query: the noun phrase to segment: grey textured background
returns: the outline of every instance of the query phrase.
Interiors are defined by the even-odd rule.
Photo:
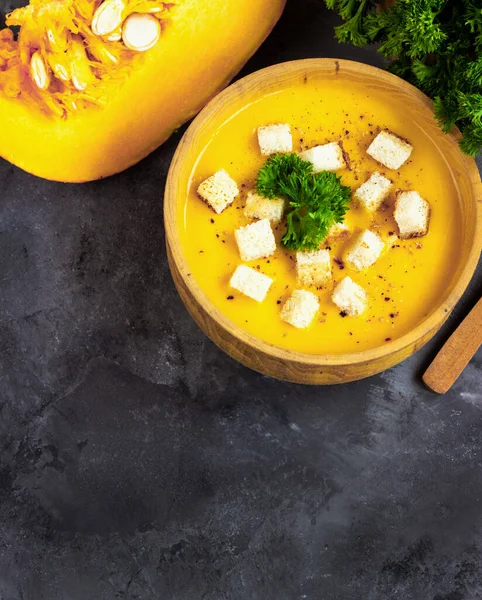
[[[481,505],[482,357],[479,353],[448,396],[438,397],[425,390],[419,377],[445,339],[482,293],[481,270],[451,319],[433,342],[404,364],[369,380],[339,387],[312,388],[275,382],[237,365],[209,342],[190,319],[175,291],[167,267],[162,224],[162,192],[171,156],[182,134],[181,130],[162,148],[126,173],[101,182],[76,186],[41,181],[0,161],[0,600],[374,600],[465,600],[482,598],[482,516]],[[333,39],[334,17],[326,13],[318,0],[291,0],[281,23],[243,73],[285,60],[317,56],[339,56],[381,65],[374,50],[339,47]]]

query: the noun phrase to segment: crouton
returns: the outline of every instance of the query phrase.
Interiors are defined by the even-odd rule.
[[[301,159],[311,162],[313,165],[313,172],[318,173],[322,171],[328,171],[333,172],[347,167],[341,143],[333,142],[323,145],[316,146],[299,154]]]
[[[349,234],[349,228],[346,222],[340,222],[334,224],[329,230],[325,241],[328,242],[332,241],[332,240],[348,236]]]
[[[232,276],[230,282],[230,286],[234,289],[255,300],[258,302],[263,302],[273,281],[271,278],[245,265],[239,265]]]
[[[220,170],[200,184],[197,191],[200,197],[218,214],[224,211],[234,200],[239,193],[238,187],[236,183],[225,170]]]
[[[428,233],[429,222],[430,218],[430,204],[415,191],[398,191],[396,198],[394,217],[398,225],[401,238],[405,239],[424,236]]]
[[[276,242],[268,219],[261,220],[235,230],[235,237],[242,260],[247,261],[255,260],[272,255],[276,249]]]
[[[351,267],[357,270],[362,270],[367,268],[374,264],[380,256],[385,245],[378,235],[369,230],[365,230],[360,234],[347,254],[344,261]]]
[[[297,274],[298,282],[302,285],[308,286],[313,285],[319,287],[323,286],[330,281],[332,276],[330,255],[327,250],[320,250],[316,251],[296,252],[297,266]]]
[[[413,151],[413,147],[406,141],[391,132],[385,131],[381,131],[372,142],[368,148],[367,153],[378,162],[390,169],[397,170],[407,161]]]
[[[306,328],[310,325],[319,309],[319,301],[316,295],[305,290],[295,290],[285,303],[280,314],[281,319],[297,328]]]
[[[366,182],[355,191],[354,196],[356,200],[369,211],[373,211],[377,210],[388,195],[393,182],[378,172],[374,172]]]
[[[293,147],[291,128],[289,124],[275,124],[273,125],[263,126],[258,128],[257,133],[261,154],[267,156],[278,153],[292,153]]]
[[[260,196],[254,192],[249,192],[246,199],[245,216],[250,219],[267,219],[273,223],[278,223],[282,220],[286,204],[286,200],[282,198],[278,198],[270,199]]]
[[[338,283],[332,295],[332,300],[342,312],[349,316],[355,317],[360,315],[366,310],[368,302],[367,295],[364,289],[353,281],[350,277],[346,277]]]

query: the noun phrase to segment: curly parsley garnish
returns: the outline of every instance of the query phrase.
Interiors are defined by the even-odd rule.
[[[258,194],[269,199],[282,197],[290,201],[286,214],[288,228],[286,233],[282,239],[282,243],[288,248],[294,250],[313,250],[318,248],[320,244],[326,237],[330,228],[338,222],[342,222],[350,201],[351,189],[342,185],[339,177],[332,173],[326,171],[314,174],[312,163],[301,159],[297,154],[278,154],[269,158],[263,167],[259,171],[256,183],[256,190]]]
[[[482,3],[478,0],[397,0],[393,2],[377,2],[373,0],[324,0],[328,8],[336,10],[345,22],[336,28],[336,36],[340,42],[361,46],[372,43],[379,44],[378,51],[390,61],[389,70],[416,86],[433,99],[435,104],[435,113],[444,131],[448,132],[453,125],[457,125],[463,134],[460,144],[463,151],[469,155],[476,156],[482,147]]]

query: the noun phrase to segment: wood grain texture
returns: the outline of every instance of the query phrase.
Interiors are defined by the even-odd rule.
[[[482,343],[482,298],[448,340],[425,373],[423,377],[424,383],[432,390],[440,394],[445,394],[453,385],[479,348]]]
[[[308,59],[281,64],[259,71],[235,83],[220,94],[199,114],[182,139],[172,161],[166,186],[164,204],[164,214],[169,263],[176,286],[188,310],[203,331],[220,347],[239,362],[262,373],[287,381],[312,384],[330,384],[347,382],[367,377],[390,367],[410,356],[431,338],[445,321],[465,290],[474,272],[480,255],[482,240],[482,185],[475,161],[461,152],[458,145],[460,134],[455,128],[450,135],[443,134],[433,116],[433,105],[429,98],[408,83],[382,70],[356,62],[333,59]],[[177,203],[186,197],[192,167],[197,159],[197,149],[211,118],[221,112],[227,115],[232,114],[234,108],[250,101],[255,93],[260,95],[310,79],[322,79],[328,81],[343,78],[347,85],[358,82],[375,91],[381,90],[403,104],[443,153],[453,172],[460,191],[463,233],[461,250],[453,280],[427,318],[407,334],[380,347],[369,351],[340,355],[312,355],[281,349],[252,336],[230,321],[211,303],[202,289],[190,275],[190,270],[183,254],[177,229]]]

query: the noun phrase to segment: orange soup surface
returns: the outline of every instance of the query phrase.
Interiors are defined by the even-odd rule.
[[[252,335],[282,348],[313,354],[340,354],[372,349],[402,336],[428,316],[453,276],[456,260],[461,244],[460,235],[461,219],[458,188],[450,168],[436,146],[399,103],[393,102],[388,94],[366,90],[362,85],[334,81],[324,82],[316,79],[243,103],[230,119],[214,117],[198,160],[192,170],[188,196],[179,204],[178,223],[183,251],[192,276],[211,301],[225,316]],[[253,189],[257,173],[267,159],[260,154],[256,128],[275,123],[288,123],[292,127],[294,152],[333,141],[341,141],[350,161],[350,168],[338,172],[343,184],[355,190],[376,170],[394,182],[391,194],[379,210],[371,214],[353,202],[345,218],[350,230],[350,235],[329,243],[333,272],[333,285],[348,275],[367,291],[369,302],[366,312],[358,317],[346,317],[331,300],[332,286],[320,290],[307,288],[319,297],[320,310],[309,329],[297,329],[280,319],[280,310],[292,291],[300,288],[296,280],[296,255],[279,244],[286,225],[273,226],[279,249],[271,257],[246,263],[275,280],[264,302],[259,303],[230,288],[229,281],[237,266],[242,264],[233,231],[251,222],[244,216],[244,206],[247,192]],[[395,193],[398,189],[415,190],[431,204],[430,232],[424,237],[398,241],[380,257],[373,266],[361,272],[351,270],[344,262],[344,255],[363,228],[375,231],[384,239],[399,232],[393,217]],[[411,158],[397,172],[385,168],[366,154],[366,149],[381,129],[387,129],[408,140],[414,148]],[[196,195],[199,184],[220,169],[225,169],[237,183],[241,192],[232,205],[219,216]]]

